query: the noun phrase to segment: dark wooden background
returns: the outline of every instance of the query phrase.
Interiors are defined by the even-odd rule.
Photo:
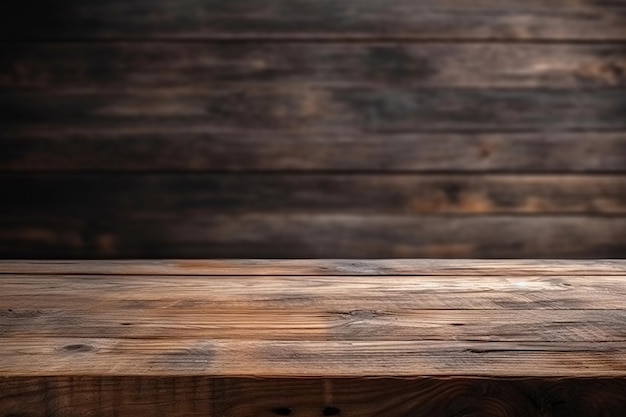
[[[3,1],[0,26],[0,256],[7,258],[254,257],[529,257],[552,258],[626,257],[626,1],[591,0],[150,0],[48,1]]]

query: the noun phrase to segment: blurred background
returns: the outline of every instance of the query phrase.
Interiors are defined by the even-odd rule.
[[[579,0],[121,0],[7,1],[0,22],[0,258],[382,258],[405,257],[513,258],[626,258],[626,3]]]

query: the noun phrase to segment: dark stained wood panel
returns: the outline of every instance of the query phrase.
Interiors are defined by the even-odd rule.
[[[153,171],[184,172],[211,171],[262,172],[267,171],[322,172],[498,172],[517,173],[576,172],[613,173],[626,171],[626,132],[579,132],[427,133],[325,133],[284,131],[216,132],[205,128],[184,126],[167,128],[148,124],[123,128],[108,129],[104,127],[82,128],[74,125],[63,128],[48,129],[25,125],[21,128],[0,129],[0,170],[32,172],[43,171]]]
[[[552,378],[500,379],[496,380],[459,378],[446,380],[429,378],[413,379],[275,379],[184,377],[151,378],[139,377],[60,377],[0,378],[0,414],[4,417],[48,417],[52,413],[59,417],[81,416],[92,417],[101,416],[105,409],[120,417],[152,417],[156,415],[166,415],[172,417],[219,417],[247,417],[251,416],[274,417],[288,413],[294,416],[322,416],[325,410],[339,410],[341,415],[369,417],[383,416],[396,417],[449,417],[461,414],[489,417],[562,417],[566,416],[589,417],[622,417],[626,412],[626,380],[613,378],[567,380]]]
[[[105,0],[94,2],[63,0],[48,4],[9,0],[0,14],[0,179],[3,203],[0,207],[0,257],[84,258],[183,257],[539,257],[626,257],[625,221],[626,121],[626,5],[619,1],[583,0],[414,0],[273,0]]]
[[[96,174],[86,175],[10,175],[0,176],[0,187],[6,203],[0,208],[1,225],[0,248],[5,257],[244,257],[247,253],[259,257],[563,257],[623,257],[626,253],[626,181],[624,176],[538,175],[372,175],[210,174],[198,175],[144,174],[140,176]]]
[[[0,24],[3,38],[7,39],[151,39],[229,39],[236,38],[257,39],[261,38],[286,39],[434,39],[579,40],[623,40],[626,36],[624,4],[620,1],[608,2],[593,0],[553,0],[549,1],[485,0],[469,3],[463,0],[398,0],[390,3],[384,0],[350,0],[338,2],[331,0],[278,0],[271,2],[256,0],[186,0],[174,2],[166,0],[107,0],[95,2],[69,0],[37,4],[37,13],[33,13],[33,3],[11,0],[5,4]]]
[[[621,90],[586,92],[563,87],[623,86],[624,82],[624,47],[620,44],[519,44],[463,43],[455,44],[321,43],[119,43],[3,44],[0,84],[5,90],[0,100],[6,110],[0,138],[0,168],[13,170],[390,170],[601,171],[624,170],[626,159],[622,132],[555,133],[555,129],[601,129],[622,127],[624,94]],[[438,130],[442,129],[544,129],[536,133],[389,134],[388,130]],[[354,129],[383,131],[378,134],[349,132]],[[190,90],[207,92],[207,97],[190,96]],[[239,130],[242,126],[261,128],[250,132]],[[537,87],[562,88],[553,93]],[[433,87],[456,87],[456,92]],[[493,87],[519,89],[501,92]]]
[[[0,95],[0,126],[23,129],[37,126],[48,129],[61,129],[82,126],[99,127],[103,129],[146,125],[155,126],[200,126],[217,130],[294,130],[302,132],[365,132],[476,131],[492,130],[505,131],[534,130],[617,130],[626,128],[626,89],[579,90],[455,89],[355,88],[275,85],[255,88],[240,87],[219,89],[162,90],[118,93],[76,93],[8,92]]]
[[[552,214],[626,216],[626,175],[460,175],[298,174],[151,174],[133,175],[87,174],[49,174],[7,174],[0,176],[0,190],[5,201],[0,213],[4,217],[31,215],[35,217],[44,217],[49,214],[80,218],[92,215],[102,218],[158,218],[175,213],[182,216],[258,213],[303,214],[375,214],[407,215],[434,214],[489,215],[500,214],[545,215]]]
[[[94,206],[92,211],[84,211],[78,215],[64,211],[4,215],[0,238],[0,250],[4,258],[163,258],[171,257],[192,258],[241,258],[247,256],[258,258],[410,258],[415,257],[474,258],[620,258],[626,255],[626,217],[552,216],[476,216],[327,214],[254,214],[215,214],[167,211],[143,215],[139,212],[103,215],[103,209]]]
[[[23,89],[55,92],[64,91],[83,91],[155,89],[209,89],[237,85],[291,85],[296,89],[300,84],[352,87],[397,86],[404,88],[426,87],[491,88],[539,88],[626,87],[626,46],[621,43],[561,44],[523,43],[518,44],[496,43],[335,43],[250,42],[211,43],[117,42],[0,44],[0,90]]]

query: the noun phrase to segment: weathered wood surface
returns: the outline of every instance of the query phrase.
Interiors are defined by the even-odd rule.
[[[1,258],[324,257],[626,257],[625,195],[623,175],[626,171],[626,5],[619,1],[579,0],[396,0],[273,0],[104,0],[96,2],[62,0],[47,4],[8,0],[0,14],[0,252]]]
[[[626,275],[605,275],[597,270],[604,262],[595,261],[585,275],[563,275],[564,269],[576,269],[586,263],[579,261],[571,264],[543,262],[543,274],[521,274],[479,275],[478,270],[494,268],[495,262],[469,264],[465,273],[461,261],[443,263],[441,275],[429,273],[437,268],[437,261],[412,261],[412,275],[396,276],[296,276],[266,275],[264,264],[257,264],[258,275],[218,275],[220,268],[212,272],[210,261],[203,265],[205,276],[75,274],[77,269],[56,264],[55,273],[31,274],[28,265],[5,263],[0,279],[0,375],[7,377],[70,376],[168,376],[257,377],[570,377],[626,377]],[[605,268],[626,271],[626,261],[610,261]],[[458,273],[450,276],[450,267],[456,265]]]
[[[384,0],[351,0],[338,2],[331,0],[279,0],[269,3],[256,0],[223,1],[219,0],[186,0],[173,3],[167,0],[110,0],[94,2],[71,0],[38,4],[37,13],[33,13],[32,3],[10,0],[5,6],[0,23],[4,39],[140,39],[230,39],[237,38],[258,39],[262,38],[283,39],[438,39],[447,40],[470,39],[543,40],[624,40],[626,36],[624,3],[620,1],[606,2],[594,0],[553,0],[549,1],[483,0],[470,3],[463,0],[398,0],[391,3]]]
[[[64,258],[68,252],[75,257],[245,257],[252,253],[256,257],[485,257],[622,257],[626,252],[626,183],[624,175],[380,175],[196,174],[192,175],[154,174],[133,175],[81,174],[5,174],[0,180],[0,189],[6,202],[0,209],[0,248],[5,257]]]
[[[125,42],[0,44],[0,90],[7,91],[11,89],[73,91],[176,89],[186,90],[223,88],[227,86],[284,85],[305,85],[356,87],[389,86],[437,88],[579,88],[626,87],[626,46],[621,43],[528,43],[512,44],[502,43],[372,43],[268,42],[243,42],[176,43],[158,42],[139,43]]]
[[[622,173],[626,171],[626,132],[562,132],[442,133],[333,133],[282,131],[213,131],[207,128],[187,126],[167,127],[144,124],[142,126],[108,129],[104,126],[88,128],[72,126],[56,129],[26,125],[14,129],[4,128],[0,131],[0,170],[32,172],[45,171],[105,171],[109,172],[140,171],[195,172],[199,171],[228,172],[350,172],[465,172],[544,173],[565,172]]]
[[[465,277],[488,276],[603,276],[626,275],[626,268],[622,260],[603,259],[585,260],[544,260],[522,259],[493,260],[471,259],[372,259],[366,260],[344,259],[300,259],[296,260],[276,259],[207,259],[182,260],[163,259],[159,260],[109,260],[105,261],[89,260],[36,260],[22,261],[0,260],[0,274],[55,275],[116,275],[191,276],[198,275],[229,276],[233,275],[258,276],[403,276],[461,276]]]
[[[90,213],[105,218],[111,216],[123,218],[162,217],[167,213],[188,214],[192,216],[248,213],[315,214],[434,214],[495,215],[515,214],[526,215],[549,214],[626,216],[626,175],[453,175],[361,174],[357,175],[291,174],[279,173],[273,174],[251,173],[238,175],[220,174],[149,174],[141,175],[75,174],[21,174],[0,176],[0,193],[12,204],[0,208],[0,214],[8,217],[49,212],[65,212],[64,216],[79,216],[83,213]]]
[[[0,95],[0,125],[11,128],[65,129],[75,127],[128,128],[149,125],[153,127],[177,127],[183,125],[215,130],[224,129],[249,131],[258,130],[290,130],[302,132],[356,133],[360,132],[383,133],[474,131],[497,130],[501,132],[527,130],[625,130],[626,94],[618,89],[548,89],[535,91],[524,89],[468,89],[370,88],[273,85],[267,87],[249,88],[242,86],[231,88],[181,91],[159,90],[131,92],[66,93],[62,92],[6,92]]]
[[[265,416],[327,416],[331,415],[445,417],[468,415],[502,417],[622,417],[626,408],[626,260],[548,261],[418,260],[213,260],[0,262],[0,417],[145,416],[155,415],[228,417]]]
[[[248,253],[271,257],[473,257],[482,255],[496,257],[619,257],[625,253],[626,180],[624,176],[536,175],[309,175],[265,174],[235,175],[213,174],[182,175],[146,174],[141,176],[93,174],[89,175],[16,174],[0,177],[0,189],[6,202],[0,209],[0,246],[6,257],[63,257],[65,252],[85,257],[244,257]]]
[[[214,257],[241,258],[251,254],[260,258],[393,258],[430,257],[453,258],[550,258],[622,258],[626,252],[626,217],[548,216],[481,216],[321,214],[304,213],[292,214],[219,214],[162,212],[152,215],[130,217],[124,214],[102,218],[98,216],[99,210],[79,217],[63,211],[36,215],[27,213],[6,215],[0,235],[0,250],[5,257],[50,259],[67,257],[76,258],[159,258],[170,257],[193,258]]]
[[[115,415],[119,417],[152,417],[160,414],[175,417],[241,417],[258,416],[265,417],[288,416],[318,417],[332,415],[374,417],[384,416],[395,417],[452,417],[462,415],[488,417],[623,417],[626,413],[626,379],[511,379],[507,380],[469,379],[422,379],[410,380],[388,379],[266,379],[186,377],[149,378],[145,377],[50,377],[46,378],[0,378],[0,415],[18,417],[80,416],[93,417]]]
[[[7,44],[0,46],[0,104],[3,108],[0,136],[0,170],[316,170],[513,171],[623,171],[626,166],[626,136],[609,130],[624,127],[624,93],[626,61],[622,44],[520,44],[466,43],[256,43],[57,43]],[[612,87],[616,90],[580,91],[592,87]]]

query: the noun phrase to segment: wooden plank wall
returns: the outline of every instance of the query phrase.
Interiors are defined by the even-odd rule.
[[[151,417],[157,415],[172,417],[247,417],[251,416],[268,417],[288,416],[297,417],[349,416],[372,417],[384,416],[443,417],[463,416],[500,417],[596,417],[623,417],[626,413],[624,394],[626,380],[605,378],[584,379],[534,378],[512,379],[370,379],[263,379],[241,378],[179,377],[44,377],[0,378],[0,402],[7,417],[71,417],[75,416],[104,417],[114,414],[120,417]]]
[[[124,0],[32,2],[7,0],[0,23],[0,256],[16,258],[253,257],[470,257],[569,258],[626,257],[626,2],[589,0],[340,0]]]

